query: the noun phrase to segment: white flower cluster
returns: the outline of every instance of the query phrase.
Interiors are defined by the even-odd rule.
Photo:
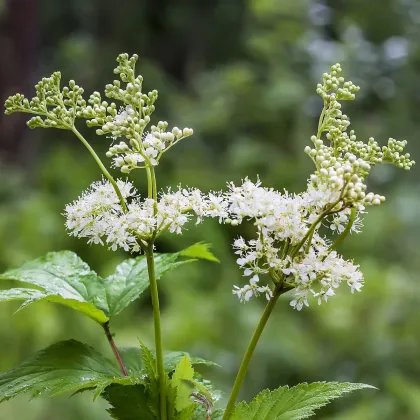
[[[382,204],[386,197],[367,191],[366,180],[373,165],[389,162],[408,171],[414,163],[408,154],[402,154],[406,143],[389,138],[387,146],[381,148],[374,139],[370,138],[367,144],[357,140],[353,131],[347,132],[350,122],[348,117],[342,113],[339,100],[353,100],[359,88],[339,75],[341,71],[340,65],[336,64],[323,77],[323,84],[317,85],[317,92],[324,100],[324,108],[320,118],[317,135],[311,137],[314,147],[306,146],[305,151],[312,159],[316,168],[308,181],[307,190],[300,194],[281,193],[270,188],[263,188],[258,180],[255,184],[246,178],[239,187],[231,183],[223,207],[228,216],[222,216],[227,224],[238,225],[244,220],[251,220],[256,228],[258,238],[247,241],[240,237],[232,245],[238,255],[237,263],[251,279],[243,288],[235,287],[233,292],[242,301],[247,301],[254,295],[264,293],[268,299],[277,294],[292,290],[294,295],[291,305],[299,310],[308,305],[308,295],[316,296],[319,304],[335,294],[335,290],[342,282],[347,283],[352,292],[362,290],[363,276],[356,265],[343,259],[334,249],[349,232],[360,232],[362,222],[360,217],[366,206]],[[334,244],[320,232],[324,225],[339,236]],[[272,288],[258,284],[260,274],[269,274],[273,282]],[[320,139],[325,134],[326,139]]]
[[[334,251],[330,252],[328,248],[319,245],[310,248],[308,253],[303,253],[293,260],[286,258],[287,268],[283,268],[282,272],[287,276],[284,284],[293,289],[294,297],[290,304],[298,310],[302,309],[304,305],[309,306],[308,300],[308,296],[311,295],[318,298],[319,304],[335,294],[335,289],[339,287],[342,282],[346,282],[350,288],[352,294],[355,290],[360,291],[363,286],[363,275],[360,271],[358,266],[354,265],[351,261],[346,261]]]
[[[274,281],[274,288],[280,279],[284,288],[294,290],[292,306],[300,310],[304,305],[308,305],[308,294],[318,297],[319,302],[324,301],[334,294],[334,290],[344,281],[354,290],[360,291],[363,283],[363,277],[357,267],[329,249],[329,241],[318,233],[323,224],[315,223],[325,208],[325,203],[330,203],[331,191],[317,192],[317,200],[314,200],[312,191],[296,195],[278,192],[261,186],[260,182],[254,183],[246,179],[240,187],[230,183],[230,191],[226,194],[224,208],[229,215],[226,222],[236,225],[246,219],[251,219],[257,230],[257,238],[246,241],[241,237],[234,241],[233,246],[238,257],[237,263],[244,271],[244,275],[251,277],[250,282],[240,289],[237,285],[232,292],[242,301],[247,301],[254,295],[265,294],[267,299],[271,298],[273,291],[268,285],[259,285],[259,275],[270,274]],[[349,218],[349,208],[334,214],[330,228],[341,233]],[[308,246],[303,246],[302,242],[315,224]],[[290,255],[293,249],[297,250],[292,259]],[[360,223],[352,231],[359,231]]]
[[[143,243],[149,239],[158,235],[164,231],[180,234],[183,227],[195,213],[197,224],[201,221],[203,217],[221,213],[217,210],[223,198],[215,194],[204,195],[197,189],[180,189],[173,191],[162,192],[157,201],[150,199],[141,200],[136,190],[130,182],[118,180],[117,184],[127,205],[128,211],[124,211],[113,186],[107,181],[96,182],[74,202],[65,207],[66,226],[72,235],[82,238],[89,238],[89,243],[102,244],[106,243],[113,251],[119,248],[132,252],[140,252]]]

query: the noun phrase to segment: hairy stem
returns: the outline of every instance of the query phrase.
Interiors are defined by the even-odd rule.
[[[160,395],[160,420],[167,420],[166,393],[165,374],[163,360],[163,349],[162,340],[161,323],[157,282],[155,271],[155,267],[153,251],[153,244],[151,244],[146,248],[146,253],[151,295],[152,300],[154,324],[155,342],[156,358]]]
[[[108,171],[94,150],[87,141],[75,127],[74,125],[70,130],[75,134],[88,150],[100,168],[102,172],[112,185],[121,203],[122,209],[123,207],[124,212],[128,212],[128,209],[126,205],[125,201],[119,188],[116,182],[112,176]]]
[[[116,359],[124,376],[128,376],[128,373],[125,366],[117,347],[114,341],[113,337],[109,328],[109,322],[105,322],[107,323],[102,324],[104,330],[109,343],[112,349]]]

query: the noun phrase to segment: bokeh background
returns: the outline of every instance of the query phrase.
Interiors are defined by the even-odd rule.
[[[72,78],[89,93],[112,81],[115,58],[119,52],[139,53],[138,71],[144,76],[146,89],[160,90],[155,118],[167,120],[171,126],[193,126],[195,134],[166,155],[158,169],[159,186],[183,184],[207,190],[223,188],[226,181],[259,176],[266,186],[301,192],[312,167],[303,149],[315,129],[322,102],[315,94],[315,85],[331,64],[340,61],[348,77],[362,88],[356,101],[344,105],[359,138],[385,141],[390,137],[408,140],[410,154],[419,161],[420,97],[420,3],[416,0],[216,0],[212,1],[188,0],[68,0],[0,0],[0,101],[17,91],[32,96],[34,84],[43,76],[61,69],[64,82]],[[351,236],[341,251],[361,264],[367,283],[361,294],[352,295],[344,289],[327,304],[296,312],[289,308],[287,295],[280,302],[259,344],[241,396],[249,399],[263,388],[308,381],[331,380],[363,382],[377,386],[381,390],[356,393],[320,411],[317,418],[332,420],[420,419],[420,292],[418,275],[420,268],[420,204],[418,167],[407,173],[387,166],[374,169],[368,187],[387,196],[386,205],[369,210],[362,235]],[[15,266],[53,250],[76,250],[98,273],[106,275],[127,256],[68,237],[64,229],[62,209],[101,174],[90,156],[72,134],[56,130],[30,131],[25,125],[25,115],[0,116],[0,270]],[[226,395],[231,387],[239,361],[265,303],[261,300],[241,306],[231,293],[232,285],[242,281],[229,245],[237,234],[251,235],[252,227],[230,228],[210,220],[196,228],[192,226],[181,236],[163,236],[158,245],[160,251],[174,251],[200,240],[210,241],[222,264],[198,263],[180,268],[160,282],[165,348],[182,349],[217,362],[223,367],[204,371]],[[92,321],[55,304],[37,304],[13,316],[16,304],[0,305],[0,370],[10,369],[35,351],[62,339],[74,338],[98,347],[112,357],[102,332]],[[29,401],[25,396],[0,405],[0,419],[37,420],[107,420],[104,401],[91,402],[91,394]],[[152,346],[152,322],[149,296],[145,295],[115,320],[112,326],[119,346],[136,346],[138,337]],[[81,120],[80,127],[102,156],[108,148],[108,141],[85,128]],[[140,172],[136,172],[136,183],[142,192],[146,187]]]

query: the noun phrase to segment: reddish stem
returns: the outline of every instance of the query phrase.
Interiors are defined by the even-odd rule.
[[[129,376],[117,347],[113,339],[113,337],[109,328],[109,322],[105,322],[107,323],[102,324],[103,327],[107,338],[110,345],[117,360],[122,372],[124,376]]]

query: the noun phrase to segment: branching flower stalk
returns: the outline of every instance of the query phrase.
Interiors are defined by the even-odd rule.
[[[279,277],[275,277],[271,273],[273,281],[276,285],[261,317],[259,322],[249,343],[242,360],[225,410],[223,419],[228,419],[230,414],[234,407],[237,398],[244,380],[251,360],[259,340],[271,314],[280,296],[286,292],[290,291],[290,287],[284,285],[285,273],[283,272]],[[314,222],[301,242],[290,253],[291,258],[293,258],[292,254],[297,254],[304,245],[307,240],[309,245],[312,240],[313,234],[316,227],[328,213],[328,209],[326,212],[322,213],[318,219]],[[287,248],[282,255],[284,260],[289,254]]]
[[[247,179],[238,187],[230,183],[230,190],[226,195],[228,217],[224,222],[236,225],[249,218],[256,226],[258,239],[247,241],[239,237],[233,244],[239,257],[237,261],[246,276],[252,276],[249,283],[241,288],[235,286],[234,292],[243,303],[261,293],[265,294],[268,302],[243,357],[223,418],[228,420],[232,412],[258,341],[280,296],[291,290],[295,293],[291,304],[297,311],[308,305],[309,294],[317,297],[319,304],[335,294],[335,289],[344,281],[350,286],[351,292],[360,291],[363,284],[363,277],[357,266],[338,255],[336,250],[350,232],[359,232],[361,225],[360,217],[365,211],[365,206],[381,204],[386,198],[366,191],[365,180],[374,164],[389,163],[408,171],[414,163],[408,154],[402,153],[406,143],[390,139],[387,146],[381,148],[371,137],[367,144],[357,140],[354,131],[346,132],[350,122],[347,116],[341,112],[341,100],[353,100],[359,88],[342,77],[340,64],[331,67],[331,72],[323,74],[323,84],[318,84],[317,91],[325,103],[319,120],[317,135],[311,138],[315,148],[307,146],[305,151],[315,163],[315,171],[308,181],[307,191],[298,195],[282,194],[253,183]],[[274,283],[273,287],[259,285],[260,274],[268,274]],[[339,236],[333,241],[319,233],[326,228]]]
[[[193,134],[192,130],[187,128],[181,130],[175,127],[171,132],[166,132],[167,123],[160,121],[157,126],[151,126],[151,133],[143,134],[149,122],[157,96],[157,90],[142,94],[142,76],[135,76],[135,64],[139,56],[122,54],[117,59],[118,65],[114,71],[121,78],[106,86],[105,95],[109,98],[121,101],[123,105],[118,111],[115,102],[102,101],[101,96],[97,91],[92,94],[87,104],[82,95],[84,90],[73,81],[69,81],[69,87],[60,88],[61,74],[55,71],[50,78],[43,78],[36,86],[36,97],[29,101],[21,93],[8,98],[5,104],[7,114],[18,112],[35,114],[28,122],[28,127],[57,128],[72,131],[88,150],[100,168],[107,181],[97,182],[77,201],[66,207],[67,227],[75,236],[90,238],[88,242],[103,243],[103,237],[114,251],[120,246],[129,252],[146,252],[151,292],[155,333],[156,359],[160,392],[160,419],[167,420],[165,377],[163,365],[163,352],[158,290],[154,262],[154,240],[161,231],[181,232],[181,227],[189,220],[188,212],[194,209],[200,219],[204,215],[203,198],[198,190],[181,190],[177,193],[162,194],[162,201],[175,201],[175,205],[171,206],[159,203],[154,168],[167,150],[184,138]],[[123,137],[129,141],[130,147],[123,141],[110,147],[107,157],[113,157],[113,165],[126,175],[135,169],[146,168],[148,196],[142,203],[132,184],[127,181],[114,179],[88,142],[77,129],[75,125],[76,118],[85,118],[89,127],[101,127],[95,132],[99,135],[106,135],[114,140]],[[108,327],[104,324],[105,333],[123,374],[128,374]],[[121,89],[121,82],[126,84],[125,89]]]

